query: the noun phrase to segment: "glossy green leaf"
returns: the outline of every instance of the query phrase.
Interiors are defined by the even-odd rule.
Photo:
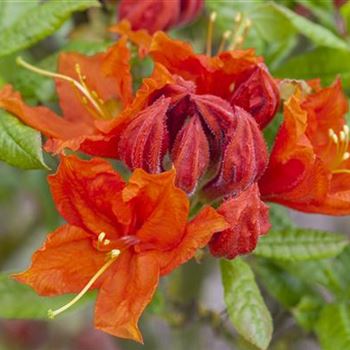
[[[0,318],[19,319],[48,319],[48,309],[56,309],[68,303],[74,296],[70,295],[67,295],[55,297],[42,297],[38,295],[29,287],[11,279],[7,274],[0,274]],[[74,306],[72,310],[84,304],[94,297],[94,293],[88,293]]]
[[[277,77],[280,78],[303,79],[308,80],[308,79],[321,78],[322,82],[327,85],[334,81],[334,79],[339,75],[345,88],[350,88],[350,53],[346,51],[326,48],[318,48],[318,49],[294,57],[285,62],[284,64],[273,70],[273,74]]]
[[[299,228],[301,229],[289,229],[281,231],[272,230],[265,236],[261,238],[257,247],[254,253],[259,256],[278,260],[291,261],[299,261],[319,259],[334,257],[341,253],[344,248],[349,243],[347,239],[340,235],[333,233],[316,230],[306,229]]]
[[[325,306],[321,312],[319,320],[316,327],[316,331],[322,350],[350,349],[350,305],[346,303],[342,303],[340,304],[330,304]]]
[[[50,0],[28,10],[13,23],[0,32],[0,57],[6,55],[7,55],[30,46],[55,32],[74,11],[81,11],[93,6],[100,6],[97,0],[81,0],[77,1],[71,0],[60,1]]]
[[[271,339],[273,326],[270,314],[265,304],[255,280],[254,275],[249,265],[239,258],[229,261],[221,260],[221,268],[222,280],[224,288],[224,296],[229,315],[232,322],[239,334],[243,336],[246,340],[260,349],[267,349]]]
[[[23,124],[15,117],[5,111],[0,109],[0,159],[13,166],[24,169],[38,169],[47,168],[43,159],[41,139],[40,133]]]

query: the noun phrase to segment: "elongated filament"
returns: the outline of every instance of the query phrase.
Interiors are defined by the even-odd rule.
[[[81,92],[84,96],[93,106],[102,118],[104,118],[105,113],[104,112],[91,94],[87,88],[85,84],[82,84],[70,77],[65,75],[44,70],[34,66],[30,64],[25,61],[20,57],[17,57],[16,62],[18,64],[23,67],[36,73],[41,75],[57,79],[65,80],[65,81],[69,82]],[[78,69],[78,75],[80,71]]]
[[[81,291],[78,295],[77,295],[68,303],[60,308],[56,310],[51,310],[53,309],[48,310],[48,317],[53,320],[56,316],[70,308],[72,306],[80,300],[88,291],[91,287],[104,272],[111,266],[113,262],[117,259],[121,252],[117,249],[115,249],[110,252],[110,256],[106,263],[102,266]]]
[[[208,30],[207,37],[206,50],[206,54],[211,57],[212,47],[213,29],[215,21],[217,16],[216,12],[212,12],[209,19]]]

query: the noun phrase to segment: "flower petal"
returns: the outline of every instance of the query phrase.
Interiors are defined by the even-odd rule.
[[[22,99],[20,93],[14,91],[10,85],[5,85],[0,92],[0,107],[15,115],[26,124],[42,132],[45,136],[60,139],[66,140],[80,136],[85,134],[88,135],[93,133],[93,128],[81,122],[72,123],[59,117],[53,112],[47,108],[42,106],[36,107],[31,107],[25,104]]]
[[[126,127],[121,136],[118,146],[118,152],[121,158],[131,169],[142,168],[151,173],[155,173],[161,171],[162,167],[162,159],[168,147],[168,135],[166,127],[166,113],[169,107],[170,99],[161,97],[158,100],[138,114]]]
[[[133,174],[123,192],[123,200],[131,203],[137,216],[137,220],[139,224],[136,234],[145,243],[151,244],[156,249],[169,249],[177,244],[181,240],[184,233],[189,211],[189,202],[185,193],[175,186],[175,171],[169,171],[158,174],[149,174],[138,168]]]
[[[176,247],[170,250],[161,252],[157,252],[158,258],[161,264],[161,275],[165,275],[169,273],[180,265],[191,259],[196,253],[197,249],[202,248],[207,245],[214,233],[222,231],[229,228],[229,224],[216,210],[211,207],[205,207],[195,218],[188,223],[185,233],[181,241]]]
[[[193,193],[199,180],[206,170],[209,162],[209,145],[198,115],[191,116],[189,120],[178,133],[171,153],[171,157],[175,167],[177,175],[176,178],[176,185],[188,193]]]
[[[220,196],[232,194],[236,196],[258,180],[262,175],[267,165],[268,157],[266,145],[261,132],[255,121],[249,114],[239,107],[234,107],[234,113],[236,120],[236,125],[227,129],[226,139],[224,147],[224,153],[222,159],[220,168],[217,174],[205,187],[206,194],[211,198],[216,198]]]
[[[88,282],[105,263],[105,254],[99,252],[93,247],[89,233],[77,227],[65,224],[49,235],[44,245],[33,255],[31,267],[27,271],[12,276],[18,281],[31,286],[39,295],[50,296],[68,293],[77,293],[81,291]],[[94,284],[93,288],[98,288],[104,278],[102,277]]]
[[[56,174],[49,177],[49,182],[54,199],[58,209],[61,214],[69,223],[80,227],[89,232],[98,235],[101,231],[118,238],[122,233],[122,228],[121,223],[125,224],[129,223],[130,219],[128,208],[122,201],[121,196],[121,192],[125,185],[123,180],[107,161],[101,159],[95,158],[89,161],[81,160],[74,155],[62,157],[60,165]]]
[[[159,264],[153,253],[139,254],[133,254],[126,250],[117,260],[110,269],[113,269],[105,280],[99,292],[96,304],[95,313],[95,324],[96,328],[116,336],[134,340],[142,343],[142,337],[137,324],[140,317],[144,309],[150,302],[158,284],[159,276]]]
[[[259,237],[267,233],[271,226],[269,222],[268,207],[261,201],[259,191],[257,184],[253,185],[236,197],[233,197],[224,202],[218,209],[218,213],[224,216],[230,225],[228,229],[215,234],[209,244],[210,250],[213,255],[217,257],[224,257],[228,259],[232,259],[239,255],[250,253],[256,247]]]

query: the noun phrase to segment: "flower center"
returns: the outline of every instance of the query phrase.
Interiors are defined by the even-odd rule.
[[[350,158],[350,154],[348,150],[349,146],[349,127],[345,124],[342,129],[338,134],[333,129],[329,129],[329,133],[328,134],[331,141],[336,147],[336,153],[334,158],[331,163],[332,173],[350,173],[350,169],[339,168],[343,162]]]
[[[41,75],[57,79],[65,80],[72,84],[75,90],[78,94],[78,96],[82,103],[91,115],[96,119],[111,119],[112,117],[110,113],[106,107],[105,108],[104,102],[98,95],[96,91],[89,89],[86,83],[86,76],[82,74],[80,65],[77,63],[75,66],[75,70],[78,76],[79,80],[76,80],[69,76],[44,70],[34,66],[26,62],[19,56],[16,60],[17,64],[29,70]]]

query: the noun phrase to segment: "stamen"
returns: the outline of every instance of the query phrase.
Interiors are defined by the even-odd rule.
[[[342,160],[344,161],[349,159],[350,157],[350,153],[349,152],[345,152],[343,155]]]
[[[332,161],[331,163],[332,173],[350,173],[350,169],[339,169],[339,167],[342,163],[350,158],[350,152],[348,151],[349,147],[350,140],[349,133],[349,127],[346,125],[344,125],[341,131],[337,135],[333,129],[329,129],[328,132],[329,137],[336,146],[336,152],[335,157],[332,153]]]
[[[232,32],[228,30],[223,33],[222,39],[218,50],[218,54],[220,54],[224,49],[226,43],[228,39],[232,34]]]
[[[103,242],[103,245],[107,246],[108,245],[109,245],[111,241],[109,239],[105,239]]]
[[[84,95],[85,99],[89,101],[97,111],[101,117],[105,119],[103,111],[98,104],[91,95],[85,84],[83,82],[84,78],[81,74],[79,65],[77,64],[75,68],[77,72],[80,79],[80,83],[74,79],[70,77],[65,75],[44,70],[34,66],[24,61],[21,57],[16,57],[16,63],[21,66],[38,74],[52,78],[57,79],[61,79],[69,82],[75,87]],[[79,75],[78,70],[80,73]]]
[[[207,36],[206,53],[209,57],[210,55],[211,57],[212,45],[213,29],[215,21],[217,16],[216,12],[212,12],[209,19],[208,30]]]
[[[110,257],[107,261],[97,272],[90,280],[77,296],[74,298],[68,303],[62,307],[56,310],[51,310],[53,309],[48,310],[48,317],[53,320],[56,316],[70,308],[72,306],[82,298],[88,291],[91,287],[104,272],[111,266],[113,262],[117,259],[121,252],[117,249],[113,249],[110,253]]]

